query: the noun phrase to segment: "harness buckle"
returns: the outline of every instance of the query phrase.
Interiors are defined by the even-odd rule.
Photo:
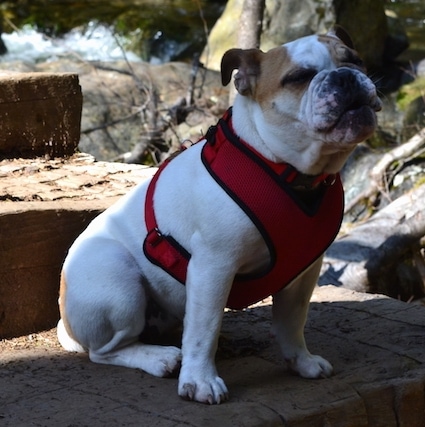
[[[148,233],[146,237],[146,241],[151,247],[155,247],[160,244],[163,239],[163,236],[159,229],[156,227],[151,230]]]

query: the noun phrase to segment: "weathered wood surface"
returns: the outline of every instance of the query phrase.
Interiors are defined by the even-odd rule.
[[[143,181],[152,175],[155,169],[143,166],[97,162],[89,155],[76,155],[67,160],[20,159],[0,161],[0,338],[17,336],[53,327],[58,319],[57,301],[60,269],[68,249],[75,239],[92,219],[138,183]]]
[[[82,105],[82,94],[79,82],[78,75],[66,73],[0,73],[0,158],[48,156],[53,157],[71,155],[75,152],[79,142]]]
[[[107,425],[180,426],[258,427],[263,426],[309,427],[425,427],[425,308],[377,295],[370,295],[325,285],[315,290],[306,329],[306,337],[310,350],[327,358],[334,366],[334,376],[328,379],[308,380],[290,374],[282,361],[276,344],[269,334],[271,311],[268,304],[259,305],[243,311],[226,313],[217,357],[219,370],[230,390],[230,401],[218,406],[209,406],[181,400],[177,395],[177,378],[158,379],[136,370],[90,363],[86,355],[69,354],[58,347],[53,331],[0,343],[1,380],[8,387],[0,387],[0,421],[6,427],[20,425],[89,425],[94,427]],[[163,343],[179,343],[178,335]]]
[[[16,159],[0,161],[0,201],[18,202],[35,201],[84,200],[84,201],[101,200],[111,197],[116,197],[124,194],[137,184],[151,176],[155,170],[146,166],[107,162],[97,162],[92,156],[85,154],[76,154],[66,159],[61,158],[50,160],[41,158],[33,159]],[[8,205],[1,204],[0,209]]]

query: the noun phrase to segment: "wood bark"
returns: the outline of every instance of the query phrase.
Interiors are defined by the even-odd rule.
[[[238,46],[243,49],[258,48],[260,44],[260,39],[262,28],[262,23],[265,4],[265,0],[244,0],[242,11],[239,24],[238,39]]]

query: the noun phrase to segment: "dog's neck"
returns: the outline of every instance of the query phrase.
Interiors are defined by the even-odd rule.
[[[304,135],[304,140],[298,140],[299,136],[285,133],[285,127],[271,125],[268,121],[260,106],[255,102],[244,96],[238,94],[235,99],[233,109],[233,126],[236,134],[268,160],[277,163],[287,163],[291,165],[301,173],[311,177],[323,174],[335,174],[339,172],[354,147],[350,146],[344,151],[339,147],[338,151],[323,152],[326,145],[314,141],[317,135]],[[282,116],[282,123],[288,119]]]
[[[224,133],[229,140],[237,141],[243,145],[250,147],[250,150],[272,170],[276,173],[281,176],[285,175],[285,182],[294,190],[303,192],[317,189],[321,184],[328,185],[333,185],[336,178],[336,174],[329,174],[325,173],[314,175],[305,174],[297,170],[294,166],[287,162],[282,162],[266,157],[256,148],[252,145],[248,143],[236,133],[233,125],[232,114],[232,108],[230,108],[219,122],[218,126],[222,127]],[[210,141],[210,138],[215,138],[216,126],[210,129],[206,136],[206,140]],[[267,153],[267,146],[265,146],[266,151]]]

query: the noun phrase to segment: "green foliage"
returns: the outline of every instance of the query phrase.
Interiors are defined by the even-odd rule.
[[[412,102],[416,99],[425,96],[425,77],[419,77],[412,82],[401,87],[397,96],[397,104],[400,110],[405,111]]]

